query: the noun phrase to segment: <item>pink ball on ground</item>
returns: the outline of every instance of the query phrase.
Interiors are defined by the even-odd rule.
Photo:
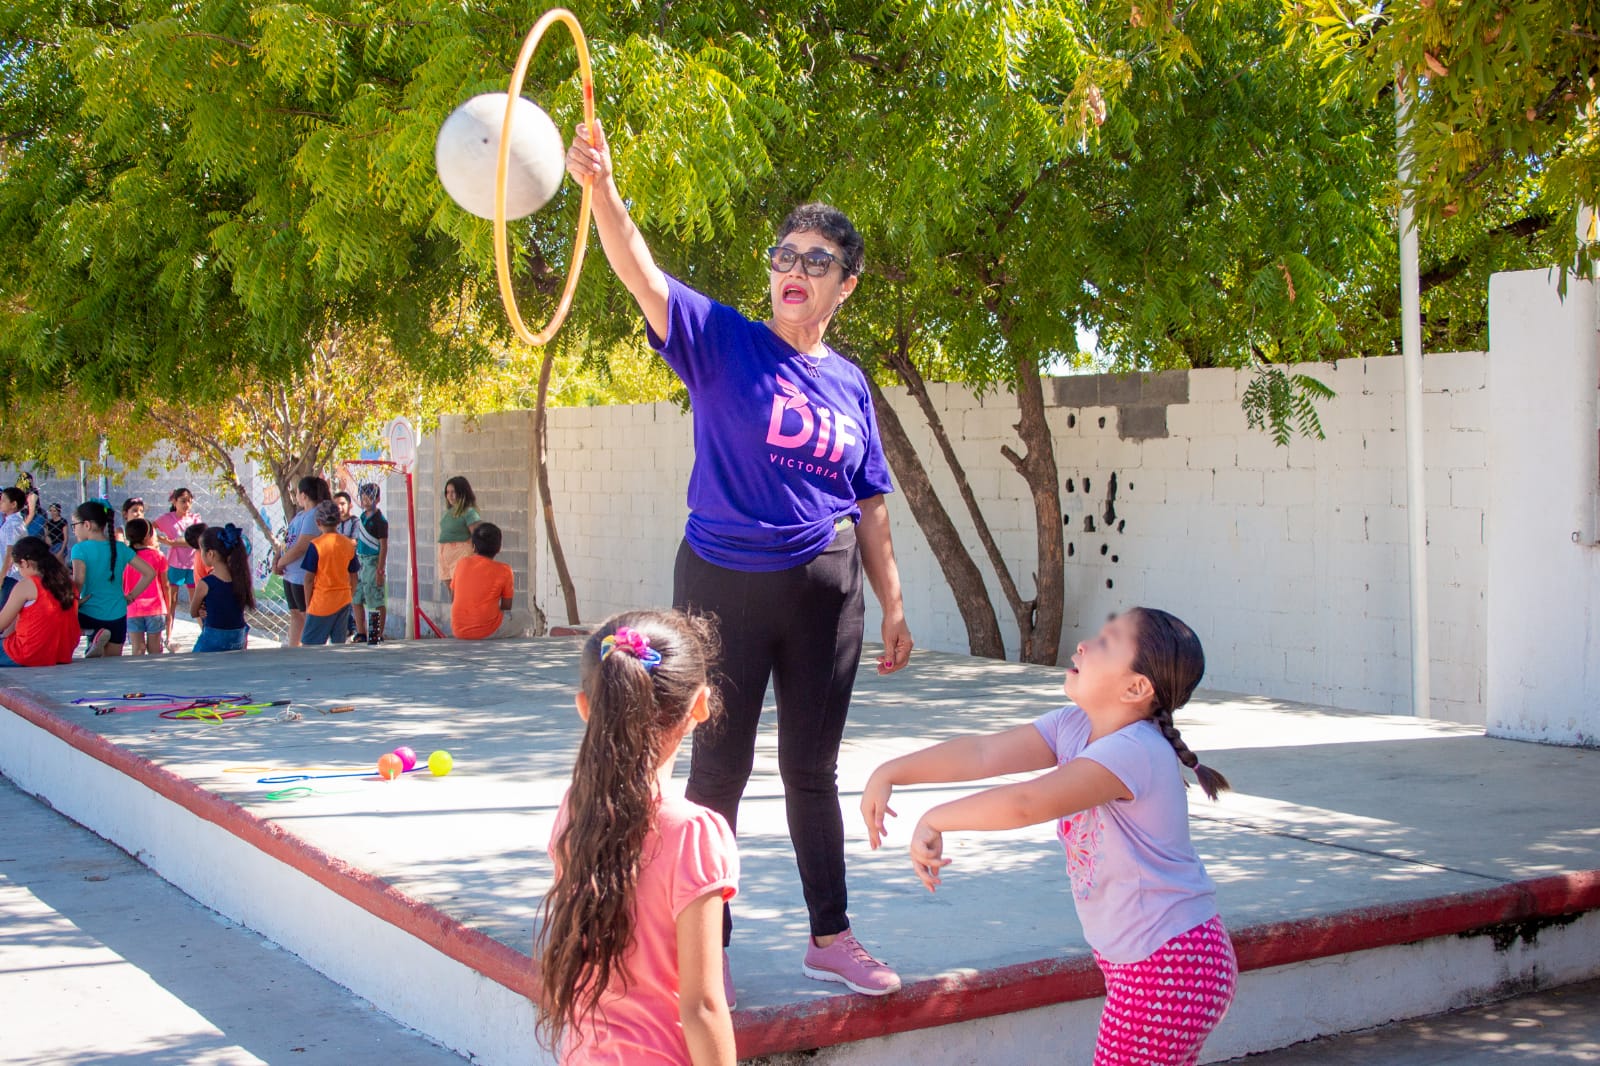
[[[402,760],[396,755],[391,753],[381,756],[377,764],[378,773],[386,780],[392,780],[398,777],[402,771]]]
[[[404,772],[409,772],[416,766],[417,760],[416,754],[412,748],[408,747],[400,747],[394,750],[393,754],[399,758]]]

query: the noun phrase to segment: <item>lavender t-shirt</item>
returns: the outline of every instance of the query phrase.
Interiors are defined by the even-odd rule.
[[[765,326],[669,277],[668,330],[665,339],[649,333],[650,342],[686,384],[694,410],[694,461],[689,481],[686,541],[702,559],[725,568],[746,571],[775,571],[804,564],[822,552],[832,540],[837,519],[861,517],[857,501],[893,491],[869,391],[862,371],[835,353],[815,361],[797,352]]]
[[[1186,792],[1177,755],[1152,721],[1140,721],[1090,743],[1091,724],[1082,710],[1070,704],[1039,718],[1035,725],[1062,765],[1076,758],[1089,758],[1114,774],[1133,796],[1082,811],[1060,821],[1057,835],[1064,845],[1075,904],[1088,944],[1111,963],[1130,963],[1146,959],[1167,941],[1217,916],[1214,886],[1197,855],[1190,838]]]

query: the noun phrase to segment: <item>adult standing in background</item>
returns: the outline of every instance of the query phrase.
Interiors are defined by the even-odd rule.
[[[758,724],[769,677],[777,700],[778,758],[790,830],[811,927],[802,965],[804,974],[877,996],[898,990],[900,978],[856,940],[848,921],[843,822],[837,787],[837,760],[862,647],[864,623],[863,569],[883,609],[881,674],[903,668],[911,651],[884,495],[892,489],[865,375],[822,341],[832,317],[858,287],[865,243],[849,219],[833,207],[811,203],[789,213],[768,252],[770,317],[754,322],[661,271],[619,195],[602,129],[592,131],[580,127],[566,158],[576,180],[592,179],[595,222],[608,260],[643,312],[650,342],[687,385],[693,410],[694,462],[688,486],[690,515],[674,571],[674,606],[717,615],[723,648],[718,686],[726,716],[717,729],[695,731],[688,798],[720,813],[736,831],[739,801],[752,769]],[[731,934],[731,914],[725,911],[724,945]]]

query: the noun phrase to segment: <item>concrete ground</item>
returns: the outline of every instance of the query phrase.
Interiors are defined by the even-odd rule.
[[[24,1066],[110,1062],[226,1065],[288,1062],[347,1066],[364,1063],[445,1064],[465,1061],[378,1012],[269,942],[192,901],[121,851],[0,780],[0,997],[9,1020],[3,1061]],[[1600,1063],[1600,980],[1512,999],[1503,1003],[1234,1060],[1248,1066],[1303,1066],[1332,1063],[1366,1066],[1479,1066],[1523,1062]]]
[[[1470,1010],[1302,1044],[1286,1049],[1229,1061],[1250,1066],[1498,1066],[1529,1063],[1600,1063],[1600,980],[1532,994]]]
[[[394,1021],[270,942],[198,904],[119,849],[62,817],[0,778],[0,1032],[0,1062],[29,1066],[122,1062],[162,1066],[242,1066],[283,1063],[328,1066],[383,1062],[422,1066],[460,1065],[464,1060]]]
[[[72,708],[67,717],[231,800],[523,952],[550,875],[545,846],[580,733],[572,702],[578,644],[566,639],[468,644],[438,641],[79,663],[5,679],[62,701],[134,690],[185,693],[240,690],[261,699],[293,699],[302,719],[282,722],[267,715],[221,723],[163,721],[151,713],[100,716]],[[1600,753],[1485,739],[1475,728],[1204,692],[1178,718],[1190,746],[1232,779],[1237,790],[1215,805],[1191,791],[1195,841],[1218,886],[1223,917],[1235,927],[1476,889],[1555,872],[1600,868]],[[1068,896],[1059,847],[1049,826],[950,841],[954,863],[936,897],[919,888],[900,846],[920,811],[966,786],[914,788],[900,796],[888,848],[870,853],[855,810],[857,790],[873,766],[891,755],[945,737],[1026,722],[1061,702],[1059,670],[920,652],[909,669],[885,679],[864,668],[841,759],[853,922],[858,933],[909,980],[1086,951]],[[807,927],[785,824],[770,723],[741,815],[742,882],[732,957],[743,1009],[836,993],[798,973]],[[453,751],[457,769],[447,777],[343,778],[304,782],[305,792],[269,798],[277,787],[256,782],[271,769],[313,766],[363,770],[401,744]],[[322,714],[335,705],[355,705],[351,713]]]

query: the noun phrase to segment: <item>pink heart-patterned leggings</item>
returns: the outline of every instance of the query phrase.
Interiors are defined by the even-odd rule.
[[[1094,956],[1105,977],[1107,992],[1093,1062],[1095,1066],[1192,1066],[1197,1063],[1202,1045],[1222,1019],[1234,997],[1238,973],[1235,951],[1219,916],[1169,940],[1146,959],[1132,963],[1116,963]]]

